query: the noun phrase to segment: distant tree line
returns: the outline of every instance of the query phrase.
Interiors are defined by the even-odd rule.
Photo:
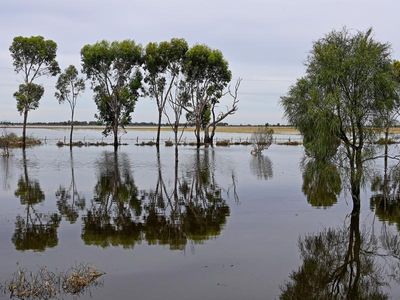
[[[81,50],[82,72],[87,78],[80,77],[78,69],[72,65],[61,71],[56,59],[57,45],[54,41],[45,39],[41,36],[21,37],[14,37],[10,50],[15,72],[23,75],[23,80],[14,96],[17,101],[17,109],[23,116],[23,147],[25,147],[26,128],[29,111],[37,109],[44,92],[44,87],[37,83],[43,76],[58,76],[55,97],[61,103],[69,103],[71,118],[67,124],[71,126],[70,143],[72,147],[73,129],[74,125],[81,124],[74,121],[77,100],[85,89],[85,81],[89,81],[97,108],[95,125],[101,124],[105,126],[104,135],[112,134],[114,138],[114,147],[117,151],[119,132],[132,123],[132,116],[136,103],[141,98],[148,96],[156,103],[158,112],[157,119],[157,134],[156,145],[160,145],[160,130],[164,116],[174,133],[176,146],[186,126],[193,126],[198,148],[202,142],[213,145],[216,126],[223,125],[225,119],[237,111],[239,99],[238,94],[241,78],[230,88],[232,76],[229,66],[221,51],[199,44],[190,47],[185,40],[176,38],[158,43],[153,41],[144,47],[131,40],[116,41],[110,42],[105,40],[83,46]],[[224,97],[231,99],[223,111],[219,109],[220,103]]]

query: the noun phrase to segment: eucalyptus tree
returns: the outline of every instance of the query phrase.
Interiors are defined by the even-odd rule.
[[[92,82],[92,88],[94,92],[94,99],[98,109],[98,114],[94,115],[107,126],[103,132],[106,136],[112,132],[114,136],[114,149],[118,150],[118,131],[121,126],[122,130],[131,120],[131,114],[133,111],[142,86],[142,75],[140,69],[143,60],[142,49],[141,45],[131,40],[127,40],[110,42],[104,40],[91,45],[85,45],[81,50],[81,54],[83,71]]]
[[[41,76],[54,76],[58,74],[60,70],[56,60],[57,44],[51,40],[46,40],[41,36],[36,36],[26,37],[18,36],[14,38],[9,49],[13,60],[14,71],[19,74],[23,73],[23,83],[19,86],[18,91],[14,93],[14,97],[16,98],[18,111],[24,116],[23,123],[23,132],[22,136],[23,144],[24,149],[26,145],[26,125],[29,110],[35,110],[39,105],[39,101],[43,95],[44,91],[44,87],[33,82]]]
[[[72,142],[74,123],[74,119],[75,109],[78,97],[85,89],[85,83],[83,78],[78,78],[78,72],[75,66],[71,65],[64,70],[64,71],[59,77],[57,81],[56,86],[57,91],[55,94],[55,96],[58,100],[60,104],[67,101],[70,107],[71,111],[71,118],[70,125],[71,123],[70,134],[70,146],[72,149]]]
[[[338,149],[343,149],[349,165],[353,200],[355,206],[360,206],[360,185],[362,174],[363,161],[372,158],[366,156],[366,145],[374,139],[374,132],[372,126],[376,124],[379,113],[382,109],[389,109],[394,106],[395,92],[395,81],[393,75],[389,44],[376,41],[372,36],[372,31],[350,33],[347,29],[339,31],[333,31],[314,43],[313,48],[306,63],[306,75],[297,82],[282,99],[282,104],[289,122],[298,128],[304,137],[304,144],[307,152],[319,158],[331,157],[337,153]]]
[[[160,130],[163,112],[165,114],[165,107],[168,100],[174,101],[172,93],[173,89],[177,84],[181,75],[183,63],[188,47],[187,42],[183,39],[174,38],[169,41],[164,41],[160,43],[151,42],[146,46],[144,56],[144,68],[146,72],[145,74],[144,81],[148,86],[147,91],[148,95],[156,101],[158,113],[158,123],[156,144],[159,148],[160,138]]]
[[[185,78],[181,86],[181,95],[185,100],[186,105],[184,108],[190,121],[195,127],[195,134],[198,148],[201,142],[200,138],[201,130],[210,121],[204,122],[204,113],[209,110],[212,103],[216,103],[223,95],[224,91],[231,79],[231,72],[229,69],[228,62],[225,60],[221,51],[212,49],[205,45],[195,45],[189,49],[186,53],[185,61],[183,71]]]

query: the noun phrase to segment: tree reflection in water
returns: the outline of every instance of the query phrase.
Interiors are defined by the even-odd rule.
[[[290,275],[290,280],[282,289],[281,299],[387,299],[387,295],[380,289],[386,285],[382,267],[376,261],[376,256],[378,252],[377,240],[360,231],[359,224],[359,211],[353,211],[350,218],[350,224],[346,227],[336,229],[330,228],[316,235],[309,235],[299,240],[299,248],[302,261],[301,267]]]
[[[55,195],[57,199],[57,206],[60,214],[68,221],[72,224],[75,223],[79,216],[79,212],[85,208],[85,200],[83,196],[78,192],[75,179],[73,152],[70,148],[70,158],[71,178],[71,182],[68,188],[60,185],[59,189],[56,191]]]
[[[83,223],[82,238],[86,244],[106,247],[111,245],[115,246],[120,245],[124,247],[134,247],[135,243],[140,240],[141,229],[142,225],[133,218],[141,215],[141,203],[138,197],[138,190],[134,182],[130,168],[130,164],[126,155],[115,152],[105,152],[101,161],[98,162],[99,171],[97,184],[94,189],[94,196],[91,205],[83,219]]]
[[[217,185],[209,155],[209,150],[205,150],[202,154],[197,150],[193,163],[188,170],[179,172],[179,159],[175,159],[174,177],[165,184],[160,155],[157,151],[157,160],[158,172],[155,188],[148,191],[144,190],[140,191],[140,198],[132,176],[127,157],[119,153],[105,153],[103,160],[99,165],[99,175],[91,207],[83,219],[84,223],[82,237],[86,244],[96,245],[104,247],[111,246],[134,247],[136,243],[145,241],[151,244],[169,245],[170,249],[184,249],[189,240],[198,243],[219,235],[230,211],[228,206],[222,196],[222,189]]]
[[[38,212],[34,206],[45,200],[45,196],[37,180],[33,180],[29,179],[26,155],[26,151],[23,151],[23,166],[24,172],[19,179],[15,193],[15,196],[19,198],[21,205],[25,205],[26,215],[24,216],[17,216],[15,226],[15,231],[12,240],[17,250],[26,250],[43,251],[47,248],[55,247],[58,243],[57,231],[60,221],[60,216],[56,213],[50,213],[46,214]]]
[[[258,179],[262,179],[267,180],[272,178],[273,177],[273,173],[272,162],[268,156],[260,154],[256,154],[258,155],[252,155],[251,157],[250,164],[250,168],[252,172]]]
[[[337,202],[337,199],[342,189],[341,179],[337,168],[335,164],[329,161],[319,160],[314,158],[304,160],[302,164],[303,174],[303,184],[302,188],[303,192],[307,197],[307,201],[313,206],[326,208],[331,206]]]
[[[350,222],[342,228],[328,228],[317,234],[308,235],[299,239],[299,248],[302,264],[297,271],[292,272],[289,280],[282,288],[281,299],[389,299],[384,289],[389,286],[391,280],[400,281],[399,271],[400,263],[400,240],[384,223],[378,237],[375,231],[375,224],[371,224],[371,229],[360,230],[360,208],[359,204],[361,180],[354,180],[354,177],[349,177],[351,195],[353,199],[353,209],[350,216]],[[305,164],[303,176],[303,190],[308,197],[308,201],[313,204],[308,193],[315,195],[314,199],[328,199],[329,201],[318,200],[317,204],[324,206],[335,203],[340,191],[340,179],[333,165],[312,161]],[[349,170],[354,174],[356,170]]]
[[[385,166],[384,173],[383,176],[378,174],[375,175],[371,183],[371,190],[373,194],[370,199],[370,207],[375,213],[381,221],[387,221],[391,224],[395,224],[400,232],[400,165],[395,166],[389,170],[386,164]]]

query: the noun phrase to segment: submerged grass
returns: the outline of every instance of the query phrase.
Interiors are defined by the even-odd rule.
[[[101,284],[98,280],[100,276],[106,274],[99,271],[93,266],[86,264],[80,264],[64,272],[52,272],[47,269],[47,267],[42,267],[36,272],[31,272],[24,269],[20,269],[14,273],[11,280],[2,284],[1,289],[4,294],[8,294],[11,299],[53,299],[63,294],[76,295],[82,294],[91,287],[97,286]]]
[[[386,145],[397,144],[398,142],[393,139],[390,138],[386,140],[385,138],[381,138],[377,140],[374,144],[381,145]]]
[[[0,147],[3,148],[7,147],[8,148],[17,148],[22,147],[22,137],[18,136],[14,133],[7,133],[0,136]],[[31,137],[26,137],[26,145],[27,147],[36,145],[40,145],[42,142],[38,139]]]
[[[74,147],[86,147],[93,146],[97,147],[106,146],[111,146],[115,145],[113,143],[99,142],[88,142],[76,141],[78,142],[73,142],[72,145]],[[59,141],[55,144],[59,147],[70,146],[70,144],[68,143],[64,143],[63,141]],[[117,145],[129,145],[126,143],[120,143]]]

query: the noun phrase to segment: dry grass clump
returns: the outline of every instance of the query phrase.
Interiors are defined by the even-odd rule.
[[[79,265],[73,268],[68,272],[64,276],[62,282],[62,288],[65,293],[70,294],[79,294],[83,292],[87,287],[91,286],[96,283],[98,278],[104,274],[92,266],[88,265]]]
[[[14,273],[12,279],[8,282],[6,282],[0,287],[4,294],[9,294],[10,299],[50,299],[58,297],[61,294],[66,294],[75,295],[84,293],[89,287],[97,286],[99,285],[98,278],[105,274],[96,269],[95,267],[85,264],[80,264],[65,272],[56,273],[48,270],[47,267],[42,267],[36,272],[29,272],[25,269],[21,269]]]

